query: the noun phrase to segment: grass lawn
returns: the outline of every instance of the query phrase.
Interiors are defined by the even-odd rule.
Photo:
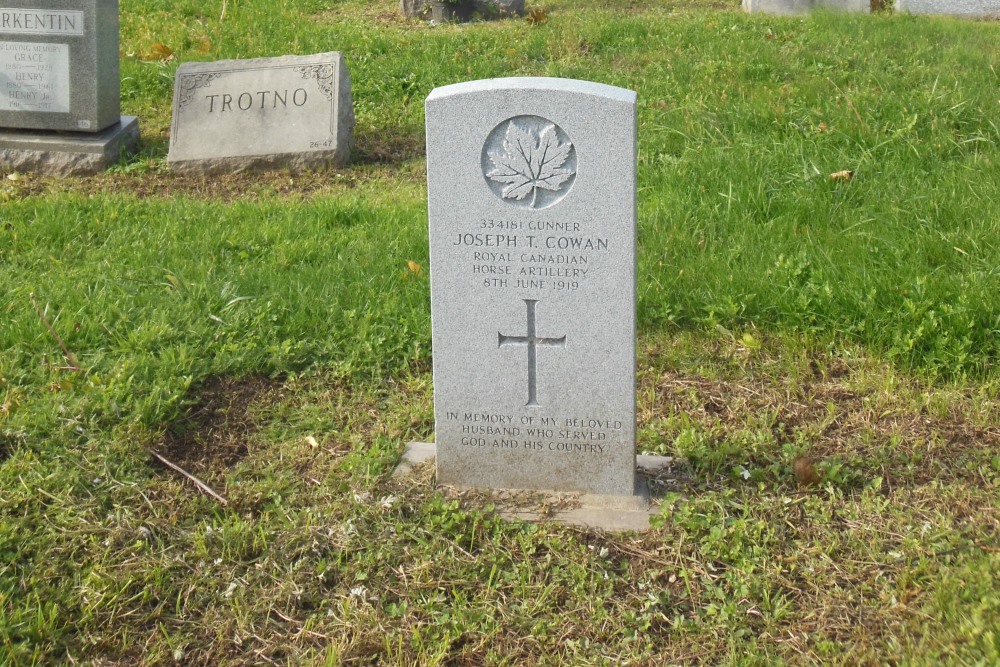
[[[745,16],[735,0],[549,0],[543,24],[517,20],[438,26],[398,18],[395,0],[121,0],[123,112],[141,117],[143,152],[99,177],[63,179],[7,173],[0,183],[0,665],[668,665],[675,664],[1000,665],[1000,79],[1000,23],[890,15]],[[436,489],[430,468],[400,480],[390,476],[406,441],[433,437],[422,101],[435,85],[508,75],[579,77],[633,89],[639,93],[639,450],[677,457],[673,470],[656,480],[660,513],[649,533],[612,535],[549,523],[504,523],[489,496]],[[343,50],[351,72],[357,125],[354,163],[336,173],[174,176],[165,168],[173,76],[179,62],[313,53]],[[155,452],[195,474],[225,500],[214,499],[156,459]]]

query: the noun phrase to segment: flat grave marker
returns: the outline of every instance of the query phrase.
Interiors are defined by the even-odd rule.
[[[342,55],[338,51],[312,55],[181,64],[176,73],[168,164],[173,170],[211,173],[218,172],[278,168],[301,169],[344,165],[349,159],[354,123],[349,74]]]

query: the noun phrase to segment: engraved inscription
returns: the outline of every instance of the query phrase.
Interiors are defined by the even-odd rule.
[[[558,203],[572,188],[576,175],[576,151],[565,132],[549,120],[536,116],[519,116],[502,122],[490,132],[483,147],[481,160],[485,180],[494,194],[507,203],[521,208],[542,209]]]
[[[587,278],[594,275],[599,256],[608,254],[612,248],[610,238],[581,234],[582,223],[574,221],[484,219],[476,223],[477,231],[459,233],[452,237],[452,246],[472,249],[469,255],[471,273],[484,287],[534,290],[573,291],[579,289]]]
[[[83,36],[84,32],[84,12],[71,10],[32,9],[28,8],[0,8],[0,33],[13,34],[52,35]]]
[[[457,422],[460,426],[460,444],[465,447],[477,449],[484,452],[500,450],[519,451],[527,455],[600,455],[611,453],[611,442],[624,430],[624,423],[619,420],[591,418],[500,414],[489,412],[449,411],[444,418],[450,422]]]
[[[307,90],[300,88],[290,92],[288,88],[281,90],[245,91],[232,93],[210,94],[204,96],[208,103],[208,113],[224,113],[228,112],[275,109],[287,109],[290,103],[296,107],[303,107],[308,100]]]
[[[70,109],[69,51],[69,46],[65,44],[19,42],[0,42],[0,111],[68,113]]]
[[[536,335],[536,310],[537,300],[524,299],[527,309],[527,334],[523,336],[515,336],[505,335],[498,332],[498,347],[514,345],[523,345],[527,346],[528,362],[528,401],[525,406],[532,407],[540,407],[537,401],[537,371],[536,350],[538,346],[565,347],[566,336],[555,338],[541,338]]]

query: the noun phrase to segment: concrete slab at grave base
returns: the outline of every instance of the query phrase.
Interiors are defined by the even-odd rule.
[[[674,460],[670,457],[639,455],[637,459],[637,494],[633,496],[615,496],[537,491],[501,490],[475,490],[490,495],[491,500],[497,500],[498,512],[503,518],[530,521],[554,521],[560,523],[610,531],[641,531],[649,529],[649,519],[659,513],[659,506],[651,500],[647,489],[646,478],[655,475],[657,470],[670,466]],[[436,455],[435,443],[410,442],[393,474],[398,477],[410,474],[416,467],[434,462]]]
[[[122,116],[119,122],[98,133],[61,132],[37,130],[0,129],[0,169],[8,171],[35,172],[61,176],[94,174],[104,170],[120,161],[122,156],[134,153],[139,143],[139,127],[137,118],[133,116]]]

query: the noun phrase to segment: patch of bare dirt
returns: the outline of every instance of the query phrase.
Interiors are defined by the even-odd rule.
[[[842,359],[827,360],[822,372],[814,365],[812,375],[795,378],[748,373],[736,379],[719,379],[672,371],[645,374],[641,377],[640,396],[652,397],[650,401],[640,402],[639,421],[641,426],[665,415],[685,414],[720,441],[741,431],[768,429],[779,447],[791,443],[808,445],[808,456],[816,463],[834,456],[862,469],[870,476],[884,476],[889,484],[895,481],[922,484],[934,479],[961,479],[974,483],[982,480],[976,463],[984,452],[1000,451],[1000,429],[983,428],[971,421],[973,397],[951,396],[946,410],[931,411],[916,404],[912,397],[921,393],[918,387],[901,388],[899,395],[863,388],[856,375]]]
[[[196,475],[227,470],[248,455],[249,443],[260,428],[263,418],[261,413],[278,401],[280,382],[266,377],[250,376],[237,379],[224,376],[216,376],[209,379],[198,388],[194,405],[176,422],[166,430],[157,451],[167,459]]]

